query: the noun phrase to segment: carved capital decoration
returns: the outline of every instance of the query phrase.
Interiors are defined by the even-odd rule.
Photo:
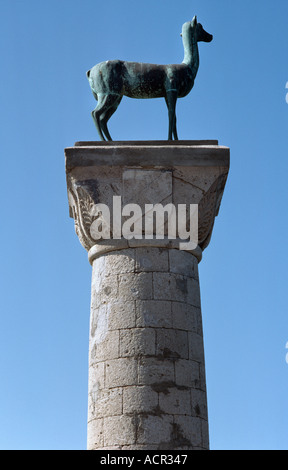
[[[93,214],[93,206],[99,202],[96,186],[96,180],[73,181],[71,178],[68,182],[68,195],[70,216],[74,219],[76,233],[83,247],[88,251],[95,243],[91,235],[90,230],[92,224],[96,217]]]
[[[199,206],[198,212],[199,216],[198,229],[198,235],[199,245],[203,251],[209,245],[215,221],[215,219],[218,215],[223,194],[228,174],[220,175],[217,179],[211,186],[200,201]]]
[[[135,164],[131,166],[131,153],[135,148],[135,144],[129,148],[127,166],[125,162],[125,155],[121,156],[120,161],[115,162],[115,149],[105,148],[107,158],[103,159],[103,146],[99,145],[76,147],[66,150],[67,184],[70,216],[74,219],[76,232],[83,247],[88,251],[94,246],[103,242],[92,237],[91,232],[91,227],[94,221],[102,215],[95,210],[96,204],[104,204],[108,206],[112,215],[113,208],[112,204],[113,196],[121,196],[122,204],[132,203],[139,204],[143,209],[145,204],[187,204],[198,204],[198,244],[202,251],[209,245],[216,217],[218,214],[229,170],[229,149],[219,147],[214,145],[207,149],[202,165],[198,158],[193,161],[196,151],[195,146],[186,149],[186,159],[177,158],[177,153],[174,149],[172,162],[167,161],[167,155],[160,146],[154,166],[148,161],[146,165],[137,161],[138,147],[135,153]],[[167,246],[167,232],[162,246]],[[219,152],[223,153],[222,158],[219,165]],[[213,158],[218,149],[218,165],[217,159]],[[141,144],[141,150],[145,157],[145,150]],[[212,154],[207,165],[207,155]],[[146,245],[137,240],[139,246]],[[75,166],[75,154],[78,162]],[[161,154],[165,156],[161,161]],[[111,239],[113,238],[111,225]]]

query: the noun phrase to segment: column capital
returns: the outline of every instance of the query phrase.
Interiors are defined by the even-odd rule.
[[[89,253],[90,262],[104,252],[140,246],[156,246],[166,248],[179,248],[179,239],[170,240],[166,222],[165,227],[165,238],[161,240],[145,240],[144,227],[142,240],[114,239],[112,219],[110,228],[111,240],[96,240],[91,231],[91,225],[100,216],[95,209],[100,203],[108,207],[112,217],[114,197],[121,198],[122,207],[133,203],[144,209],[145,204],[161,204],[165,207],[168,203],[178,207],[178,205],[198,204],[198,247],[191,251],[200,261],[202,252],[210,242],[215,219],[218,214],[229,170],[230,154],[229,148],[218,145],[218,141],[156,141],[144,142],[135,141],[131,142],[77,142],[74,147],[65,148],[67,185],[70,217],[74,218],[76,232],[82,245]],[[187,224],[190,216],[187,211]]]

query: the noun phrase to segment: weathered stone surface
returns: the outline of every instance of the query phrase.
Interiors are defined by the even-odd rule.
[[[165,142],[143,143],[78,143],[74,148],[66,149],[66,168],[70,216],[74,218],[76,231],[82,244],[89,252],[89,260],[92,265],[91,304],[89,356],[88,438],[88,449],[135,450],[176,450],[209,449],[209,441],[204,354],[198,267],[204,249],[208,246],[220,204],[229,168],[229,148],[218,146],[218,142]],[[118,238],[98,241],[93,238],[90,228],[95,216],[95,204],[107,204],[111,210],[114,196],[122,197],[122,204],[139,204],[143,209],[146,204],[199,204],[199,246],[189,252],[179,250],[180,238],[171,239],[167,238],[167,225],[164,240],[143,238],[144,223],[137,239]]]
[[[150,328],[136,328],[132,329],[120,330],[120,357],[128,357],[155,356],[155,333],[154,329]]]
[[[88,402],[90,419],[109,416],[117,416],[122,415],[123,404],[122,402],[123,388],[106,389],[104,390],[97,387],[95,383],[89,394],[89,400]]]
[[[108,326],[109,330],[127,329],[134,328],[137,326],[143,326],[136,324],[136,302],[138,301],[133,300],[129,301],[121,300],[117,300],[117,298],[114,300],[113,298],[106,306],[107,310]]]
[[[99,363],[94,363],[91,361],[89,365],[89,393],[95,390],[96,389],[104,389],[105,387],[105,362]]]
[[[208,421],[208,416],[207,405],[206,394],[204,391],[197,389],[193,388],[192,390],[191,388],[191,396],[192,410],[193,416],[198,417],[200,417],[207,421]]]
[[[150,386],[132,386],[123,388],[123,413],[128,414],[132,413],[133,414],[149,413],[154,414],[158,412],[158,393],[153,390]]]
[[[138,300],[136,303],[136,327],[150,327],[169,328],[173,328],[173,324],[172,309],[171,302],[166,300],[148,300],[142,301]]]
[[[170,272],[182,275],[193,278],[197,280],[199,279],[198,274],[198,263],[195,257],[186,255],[188,254],[184,251],[172,249],[173,250],[169,250],[169,268]]]
[[[203,337],[198,334],[193,332],[189,332],[188,334],[189,348],[189,358],[200,363],[204,364],[204,352]]]
[[[188,387],[192,389],[196,389],[199,385],[200,381],[200,372],[199,363],[191,360],[178,360],[175,364],[175,381],[178,386]]]
[[[180,415],[176,415],[174,419],[174,423],[176,428],[178,442],[191,448],[195,447],[204,448],[204,436],[202,436],[202,419],[190,416]]]
[[[92,143],[65,149],[66,161],[66,168],[70,216],[74,218],[76,231],[83,246],[89,251],[96,242],[91,235],[90,229],[93,218],[93,205],[100,203],[105,204],[112,208],[113,196],[121,197],[123,206],[129,203],[140,205],[143,209],[145,204],[163,204],[172,203],[176,206],[180,204],[199,204],[199,245],[202,250],[208,246],[211,236],[215,218],[218,214],[221,201],[229,169],[229,148],[216,145],[215,142],[193,143],[179,141],[174,144],[168,143],[157,143],[149,144],[130,142],[103,146],[99,143]]]
[[[94,449],[134,449],[154,446],[159,449],[190,449],[195,447],[204,448],[202,436],[203,431],[199,420],[207,420],[207,410],[205,386],[204,368],[204,357],[198,277],[195,273],[196,258],[189,253],[178,256],[185,276],[178,272],[175,252],[170,258],[170,251],[154,247],[152,251],[144,249],[114,251],[94,261],[91,300],[89,398],[88,414],[89,430],[92,434],[88,441]],[[193,432],[189,434],[187,421],[179,422],[175,419],[180,416],[195,418],[191,423],[197,427],[195,433],[201,433],[194,441]],[[143,256],[147,256],[149,263],[142,263]],[[121,426],[125,426],[125,432],[120,433]],[[198,307],[191,305],[192,300]]]
[[[116,416],[104,418],[104,445],[109,446],[133,444],[136,440],[136,434],[135,417],[131,416],[124,415],[120,416]]]
[[[200,307],[195,307],[192,305],[187,304],[183,305],[183,302],[171,302],[172,313],[172,317],[173,327],[177,329],[184,330],[193,331],[202,334],[201,310]]]
[[[113,359],[117,359],[119,356],[119,330],[112,331],[108,331],[108,327],[106,326],[104,327],[107,328],[105,337],[100,335],[102,332],[97,337],[97,329],[95,336],[90,338],[90,363],[102,362],[106,360]]]
[[[156,329],[157,339],[156,355],[159,357],[175,359],[188,359],[189,354],[188,335],[187,331],[185,331],[174,329]]]
[[[104,446],[104,435],[103,437],[104,429],[104,418],[100,418],[98,419],[88,420],[87,439],[87,448],[90,449],[94,449],[100,447],[100,448]]]
[[[164,413],[176,415],[191,415],[190,388],[178,387],[170,387],[169,393],[159,393],[159,407]]]
[[[107,388],[122,387],[129,386],[137,384],[137,374],[138,364],[136,359],[126,357],[128,358],[120,358],[106,362],[105,375],[105,383]]]
[[[143,300],[148,300],[152,299],[153,294],[152,289],[152,273],[147,273],[143,273],[135,274],[121,274],[118,276],[119,284],[119,294],[117,298],[126,301],[131,301],[140,299]]]
[[[196,307],[200,307],[200,294],[198,281],[192,278],[178,274],[172,273],[153,273],[153,287],[154,299],[159,300],[167,300],[180,302],[187,303]]]
[[[168,251],[166,250],[160,251],[156,248],[150,248],[145,247],[136,249],[136,272],[153,272],[157,271],[162,272],[167,272],[169,269]],[[157,256],[157,265],[155,262],[155,256]]]
[[[114,272],[118,274],[133,273],[135,270],[135,249],[127,249],[125,252],[125,256],[110,256],[110,253],[109,253],[103,257],[105,260],[105,274]]]
[[[169,442],[172,430],[173,424],[173,417],[169,415],[165,415],[159,416],[148,415],[148,416],[139,416],[138,434],[137,438],[139,444],[154,444],[158,445],[158,450],[162,442]]]
[[[66,161],[66,172],[69,173],[80,168],[90,168],[96,166],[99,170],[99,166],[118,168],[136,167],[145,168],[181,168],[187,179],[187,170],[199,167],[200,175],[203,179],[203,169],[208,168],[214,168],[214,173],[220,168],[227,168],[229,165],[229,148],[217,145],[215,142],[207,141],[205,143],[194,141],[192,144],[188,141],[180,141],[171,143],[167,142],[156,141],[151,144],[146,142],[122,142],[120,146],[118,142],[113,142],[113,145],[103,145],[98,142],[88,142],[87,145],[77,145],[65,149]],[[193,178],[189,170],[189,182]]]
[[[124,204],[137,204],[144,209],[145,204],[155,204],[160,203],[164,205],[172,201],[172,172],[168,171],[164,172],[160,170],[129,169],[123,171],[123,200]],[[134,191],[136,187],[138,191]]]
[[[166,384],[175,381],[175,369],[173,360],[166,360],[164,361],[162,357],[159,359],[156,357],[147,358],[146,357],[139,359],[139,374],[138,381],[139,385],[152,385],[153,389],[158,391],[158,386],[160,383],[160,389],[162,385],[166,388]]]

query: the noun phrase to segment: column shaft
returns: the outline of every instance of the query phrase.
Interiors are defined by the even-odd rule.
[[[208,449],[208,425],[203,340],[198,271],[198,260],[192,254],[174,249],[150,248],[131,248],[102,255],[93,261],[89,364],[88,450],[117,449],[125,450],[144,449],[177,450]]]

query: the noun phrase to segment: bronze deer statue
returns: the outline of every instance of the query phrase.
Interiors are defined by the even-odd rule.
[[[112,140],[106,124],[119,105],[124,95],[131,98],[143,99],[164,97],[168,108],[169,124],[168,140],[172,140],[173,134],[174,140],[178,140],[176,125],[176,103],[178,98],[186,97],[193,87],[199,66],[199,59],[198,42],[212,42],[213,36],[205,31],[195,16],[192,21],[186,22],[182,28],[182,37],[184,49],[184,59],[181,64],[159,65],[155,64],[131,62],[116,60],[102,62],[96,65],[86,73],[93,94],[98,103],[96,108],[91,113],[101,140]]]

